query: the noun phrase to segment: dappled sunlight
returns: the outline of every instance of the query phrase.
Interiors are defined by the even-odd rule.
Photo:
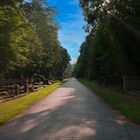
[[[53,91],[51,95],[48,95],[49,97],[50,98],[45,100],[47,101],[42,101],[37,103],[35,106],[36,106],[36,110],[32,110],[28,109],[30,110],[29,113],[29,114],[36,113],[46,110],[49,110],[46,112],[46,116],[50,111],[52,111],[59,107],[63,105],[68,101],[66,100],[69,100],[75,97],[73,94],[75,91],[75,89],[73,88],[69,88],[61,87],[55,91],[59,92],[57,94],[53,94]],[[62,92],[66,91],[65,92],[65,93]]]
[[[124,125],[128,122],[121,120],[117,119],[116,122],[121,125]]]
[[[29,108],[16,120],[14,120],[1,128],[0,129],[0,134],[1,138],[9,140],[10,139],[33,140],[68,140],[66,139],[73,140],[85,140],[89,139],[102,140],[102,139],[111,140],[114,138],[117,138],[114,140],[126,140],[125,137],[129,140],[128,135],[126,128],[130,129],[129,128],[130,124],[129,123],[125,123],[125,119],[122,115],[118,114],[112,112],[112,109],[107,106],[103,103],[93,94],[74,79],[72,79],[67,83],[62,86],[50,94],[46,97]],[[134,132],[138,132],[139,127],[133,126]]]
[[[128,124],[129,121],[128,120],[126,117],[117,112],[117,117],[116,122],[120,125],[124,125]]]
[[[135,140],[140,139],[140,101],[138,96],[140,96],[140,11],[140,0],[0,0],[0,140]]]
[[[33,120],[28,120],[21,126],[20,131],[22,133],[24,133],[32,129],[36,126],[37,126],[38,122],[37,124],[37,121]]]
[[[42,136],[39,137],[42,139],[43,139],[47,137],[57,138],[61,137],[62,138],[68,138],[66,137],[72,138],[70,137],[74,138],[78,138],[89,137],[93,136],[92,137],[96,135],[96,129],[94,129],[84,125],[79,125],[81,126],[72,125],[74,126],[67,126],[62,129],[61,129],[57,131],[55,131],[51,133],[42,135]]]

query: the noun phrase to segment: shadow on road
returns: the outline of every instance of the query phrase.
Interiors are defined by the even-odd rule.
[[[5,125],[0,128],[0,134],[1,140],[59,140],[100,140],[122,140],[137,139],[140,135],[138,131],[140,127],[133,124],[130,124],[117,119],[116,114],[112,112],[111,108],[106,105],[100,101],[100,99],[93,94],[87,89],[77,81],[76,82],[74,78],[66,83],[54,92],[47,97],[46,96],[47,100],[43,99],[39,102],[34,105],[40,107],[37,109],[32,105],[29,110],[25,111],[20,117]]]

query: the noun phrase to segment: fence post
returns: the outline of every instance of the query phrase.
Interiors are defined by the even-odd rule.
[[[19,93],[19,87],[16,83],[15,88],[15,95],[18,95]]]
[[[31,86],[32,84],[31,90],[34,91],[34,82],[32,77],[31,82]]]
[[[28,79],[26,79],[25,84],[25,92],[28,93]]]
[[[63,77],[60,77],[60,80],[63,81]]]
[[[123,78],[123,89],[125,93],[126,91],[126,81],[124,80],[126,80],[124,75]]]

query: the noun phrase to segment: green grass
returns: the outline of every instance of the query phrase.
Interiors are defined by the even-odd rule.
[[[86,80],[80,80],[80,82],[87,86],[87,87],[93,91],[94,91],[94,93],[102,98],[105,102],[109,104],[114,108],[120,112],[127,117],[127,118],[136,123],[139,123],[140,125],[140,97],[132,96],[134,95],[129,95],[124,93],[118,92],[114,90],[106,88],[90,82]]]
[[[18,114],[25,109],[30,105],[42,98],[57,88],[61,85],[62,85],[63,82],[58,82],[56,83],[48,86],[39,90],[40,91],[33,92],[22,97],[12,100],[4,102],[1,102],[0,105],[0,125],[4,124],[5,123],[9,120],[16,116]]]

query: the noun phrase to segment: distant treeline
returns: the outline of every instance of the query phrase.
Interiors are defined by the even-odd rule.
[[[30,77],[34,74],[40,74],[46,77],[61,77],[63,74],[70,60],[70,56],[67,52],[67,50],[62,47],[58,39],[58,31],[59,27],[55,19],[56,12],[55,7],[50,7],[46,1],[42,0],[32,0],[30,3],[23,0],[0,0],[0,78],[23,78]]]
[[[127,76],[135,76],[140,75],[140,0],[81,0],[80,3],[83,10],[84,15],[87,22],[87,25],[84,27],[88,34],[85,41],[81,44],[80,55],[77,62],[75,70],[76,76],[81,78],[85,78],[90,80],[97,79],[100,77],[109,78]]]

